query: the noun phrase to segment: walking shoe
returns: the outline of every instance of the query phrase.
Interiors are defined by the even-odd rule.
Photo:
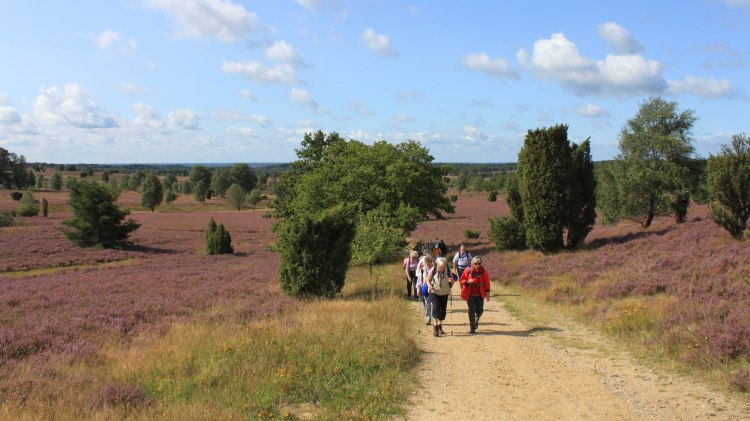
[[[442,325],[438,325],[439,332],[442,334],[446,334],[445,333],[443,329]]]
[[[435,337],[439,337],[440,335],[438,328],[438,327],[436,324],[434,327],[434,335]]]

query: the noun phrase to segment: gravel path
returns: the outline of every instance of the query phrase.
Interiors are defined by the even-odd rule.
[[[417,372],[422,387],[410,400],[410,410],[407,418],[411,420],[630,420],[750,420],[750,405],[731,399],[689,379],[644,368],[602,336],[565,319],[548,326],[529,326],[507,313],[502,300],[513,297],[495,297],[487,304],[477,334],[469,335],[466,303],[455,295],[444,328],[446,335],[436,339],[432,334],[432,327],[424,324],[418,303],[412,303],[414,311],[414,328],[418,331],[419,345],[426,355]],[[544,334],[545,330],[554,333],[554,340]],[[562,343],[575,343],[577,347],[563,347]]]

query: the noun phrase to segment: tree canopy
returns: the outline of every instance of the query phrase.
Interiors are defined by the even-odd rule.
[[[81,181],[72,186],[69,195],[69,202],[74,214],[73,218],[61,222],[72,229],[63,230],[69,240],[82,247],[100,245],[105,248],[121,248],[125,243],[130,233],[141,226],[132,219],[124,221],[125,217],[129,215],[129,211],[119,209],[115,203],[119,193],[104,185],[91,181]]]
[[[612,222],[623,219],[638,221],[644,228],[649,227],[655,216],[687,211],[686,196],[688,204],[692,178],[689,171],[693,165],[692,127],[696,119],[693,110],[679,112],[676,103],[658,97],[650,98],[642,103],[636,116],[629,120],[620,132],[619,153],[613,162],[602,168],[598,198],[606,222]]]
[[[708,157],[708,188],[711,201],[709,205],[709,215],[715,222],[723,227],[736,239],[743,239],[750,213],[750,141],[745,134],[733,135],[731,145],[722,145],[720,154]]]
[[[361,215],[379,209],[391,217],[391,225],[399,227],[408,232],[414,229],[419,219],[431,216],[441,216],[443,212],[453,212],[454,208],[446,194],[448,186],[447,176],[449,167],[432,165],[433,157],[417,142],[410,141],[396,145],[383,141],[368,145],[356,140],[343,140],[334,134],[328,136],[327,141],[302,142],[309,147],[298,151],[301,160],[296,162],[288,177],[280,182],[281,188],[273,207],[278,217],[301,212],[318,212],[346,202]],[[320,132],[308,139],[319,139],[324,137]]]

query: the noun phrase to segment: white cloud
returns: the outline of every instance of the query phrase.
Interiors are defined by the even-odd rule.
[[[643,46],[630,35],[630,32],[621,26],[614,22],[607,22],[597,26],[597,31],[600,37],[604,39],[616,53],[625,54],[637,54],[643,50]]]
[[[283,40],[274,42],[266,51],[265,56],[269,59],[278,62],[285,63],[297,67],[305,67],[307,66],[302,55],[294,49],[292,45]]]
[[[71,83],[65,85],[62,91],[57,87],[48,88],[44,87],[40,88],[40,93],[34,101],[34,113],[42,124],[69,124],[81,128],[108,128],[117,127],[116,121],[106,113],[85,88],[77,83]]]
[[[382,34],[378,34],[373,30],[368,28],[360,35],[370,49],[384,57],[392,58],[396,58],[399,56],[399,52],[389,46],[389,36]]]
[[[475,53],[464,56],[461,61],[464,66],[469,69],[483,72],[500,79],[509,78],[517,78],[518,74],[509,67],[508,61],[502,58],[492,59],[485,53],[481,53]]]
[[[588,103],[584,105],[580,105],[576,107],[575,112],[580,116],[588,118],[606,118],[611,116],[611,113],[607,110],[597,105]]]
[[[297,3],[303,7],[311,11],[317,10],[322,4],[322,0],[297,0]]]
[[[290,102],[298,104],[308,105],[316,111],[320,109],[319,105],[311,98],[309,94],[306,90],[298,89],[293,87],[290,91],[289,96]]]
[[[270,126],[271,122],[270,118],[266,116],[254,114],[250,116],[250,120],[259,125],[260,126],[265,127]]]
[[[134,126],[160,130],[165,128],[165,125],[161,115],[152,107],[137,101],[132,107],[135,117],[132,122]]]
[[[406,113],[397,113],[393,118],[395,122],[400,123],[409,123],[417,121],[414,117]]]
[[[529,69],[539,78],[557,80],[561,85],[579,95],[594,95],[602,97],[620,96],[627,97],[662,93],[666,87],[666,82],[660,74],[661,68],[659,63],[636,54],[624,55],[607,55],[604,60],[593,60],[581,55],[576,46],[561,33],[555,33],[548,39],[541,39],[535,42],[533,52],[529,55],[524,48],[519,50],[516,56],[520,63]]]
[[[131,97],[143,92],[143,88],[136,82],[123,82],[118,85],[118,90],[123,94]]]
[[[730,82],[725,79],[703,78],[699,78],[692,76],[688,76],[682,80],[667,80],[668,86],[667,92],[671,95],[678,95],[682,93],[687,93],[704,98],[718,98],[727,96],[730,92],[732,87]]]
[[[410,12],[414,14],[419,14],[421,13],[421,9],[418,7],[414,5],[409,5],[408,8],[409,12]]]
[[[267,84],[271,83],[280,84],[289,84],[294,83],[296,79],[295,75],[295,71],[293,67],[287,64],[277,64],[272,67],[267,67],[260,63],[256,62],[246,62],[244,63],[225,61],[220,68],[225,72],[230,73],[237,73],[256,83]]]
[[[354,111],[361,116],[371,116],[378,115],[374,111],[370,110],[363,101],[357,100],[351,100],[349,103],[349,109]]]
[[[14,125],[21,122],[21,117],[20,113],[13,108],[9,107],[0,106],[0,125]]]
[[[137,50],[137,44],[136,40],[132,38],[126,39],[122,39],[119,33],[111,29],[107,29],[97,36],[96,39],[97,45],[103,50],[117,50],[125,55],[129,55],[133,53]]]
[[[257,135],[253,129],[249,127],[230,127],[226,129],[228,133],[248,137],[256,137]]]
[[[236,4],[229,0],[143,0],[144,4],[164,12],[173,18],[176,22],[178,27],[175,34],[177,38],[192,39],[200,39],[213,38],[223,42],[234,42],[259,28],[259,21],[255,13],[247,11],[242,5]]]
[[[408,102],[413,101],[419,103],[424,102],[425,98],[425,94],[418,91],[405,90],[397,93],[396,96],[399,102]]]
[[[258,102],[258,99],[253,92],[247,89],[241,89],[240,94],[244,99],[249,101],[252,102]]]
[[[178,109],[169,113],[168,119],[171,125],[181,127],[188,130],[198,130],[201,118],[198,113],[190,109]]]

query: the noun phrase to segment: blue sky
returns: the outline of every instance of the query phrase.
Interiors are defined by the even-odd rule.
[[[750,0],[578,1],[390,1],[302,0],[292,1],[186,0],[30,1],[0,2],[0,58],[0,147],[25,156],[27,160],[61,163],[292,162],[305,132],[321,130],[370,143],[381,139],[391,142],[420,141],[439,162],[515,162],[527,130],[561,123],[568,124],[570,141],[578,142],[590,136],[595,161],[616,156],[619,131],[646,97],[659,95],[695,112],[694,143],[699,156],[714,153],[736,133],[749,132],[750,64]]]

